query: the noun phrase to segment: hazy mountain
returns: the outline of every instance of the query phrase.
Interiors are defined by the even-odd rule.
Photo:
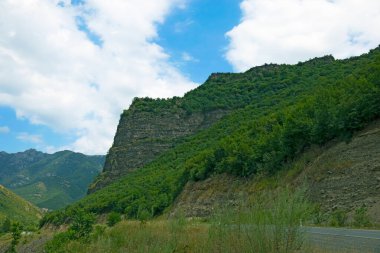
[[[69,151],[63,151],[52,154],[47,154],[31,149],[26,151],[13,154],[9,154],[4,152],[0,152],[0,184],[2,184],[27,200],[42,208],[55,209],[63,207],[83,197],[86,193],[88,186],[102,169],[104,161],[104,156],[87,156],[82,154]]]

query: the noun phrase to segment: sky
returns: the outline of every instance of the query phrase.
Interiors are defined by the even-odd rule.
[[[168,98],[174,96],[180,96],[202,84],[212,72],[242,72],[265,63],[292,64],[312,58],[330,54],[339,59],[363,54],[380,45],[380,1],[374,0],[171,0],[0,0],[0,150],[12,153],[32,148],[51,153],[66,149],[89,154],[105,154],[112,144],[120,115],[131,103],[134,97]]]

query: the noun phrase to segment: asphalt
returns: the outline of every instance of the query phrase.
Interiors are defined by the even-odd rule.
[[[335,228],[313,227],[303,227],[304,232],[305,230],[306,241],[312,245],[317,247],[323,250],[324,249],[337,252],[349,252],[372,253],[380,253],[380,230],[371,230],[353,229]]]

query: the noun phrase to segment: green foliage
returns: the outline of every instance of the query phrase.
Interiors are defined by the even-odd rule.
[[[303,243],[303,238],[300,225],[302,221],[309,219],[312,209],[305,197],[304,191],[301,190],[294,192],[286,188],[278,190],[280,192],[264,192],[260,195],[256,196],[253,203],[242,203],[237,211],[230,207],[222,210],[213,217],[211,226],[209,233],[211,247],[218,252],[292,252],[300,249]]]
[[[140,221],[141,223],[145,223],[146,221],[152,217],[152,215],[147,209],[143,208],[139,210],[137,217]]]
[[[0,233],[7,233],[11,231],[11,220],[7,217],[3,222],[1,226]]]
[[[121,217],[120,213],[114,212],[112,212],[108,214],[107,221],[107,225],[111,227],[115,225],[116,224],[121,221]]]
[[[315,207],[312,213],[311,220],[312,223],[316,225],[320,225],[324,222],[326,221],[326,213],[322,211],[320,206],[316,206],[318,207]]]
[[[36,207],[30,203],[18,196],[14,193],[0,185],[0,224],[2,224],[2,227],[0,227],[0,232],[5,229],[4,233],[5,232],[9,231],[9,220],[16,221],[20,222],[23,226],[32,228],[37,226],[38,222],[42,215],[40,210]],[[3,228],[5,224],[8,228]]]
[[[63,247],[70,241],[72,240],[71,234],[67,232],[62,232],[54,235],[53,239],[47,242],[45,246],[45,251],[48,253],[66,253],[66,251]]]
[[[333,211],[331,215],[329,224],[330,226],[339,227],[344,227],[347,223],[348,215],[347,217],[347,212],[343,210],[339,209],[338,209],[334,211]]]
[[[82,238],[86,239],[89,236],[93,229],[93,226],[95,222],[95,217],[93,214],[85,212],[84,210],[80,209],[75,212],[73,217],[72,218],[71,225],[68,231],[68,232],[71,236],[72,239],[78,239]]]
[[[92,213],[87,213],[81,209],[76,209],[72,214],[71,224],[67,231],[65,232],[58,233],[54,235],[53,239],[46,243],[45,248],[46,252],[50,253],[51,252],[65,252],[62,247],[70,241],[75,240],[81,240],[81,242],[87,242],[91,233],[93,230],[93,226],[95,222],[95,217]]]
[[[371,225],[370,218],[368,214],[367,209],[365,206],[363,206],[355,210],[355,212],[353,218],[354,219],[353,224],[356,227],[370,227]]]
[[[105,232],[107,227],[104,225],[96,224],[94,227],[93,231],[91,235],[91,240],[97,240],[103,235],[104,235]]]
[[[303,232],[299,225],[301,220],[308,219],[310,205],[305,199],[303,191],[294,192],[287,189],[282,189],[277,192],[266,192],[256,197],[254,203],[241,202],[240,205],[223,209],[211,218],[211,223],[200,223],[194,220],[186,219],[180,215],[167,220],[154,220],[142,225],[136,221],[125,221],[100,233],[96,236],[91,236],[90,242],[85,244],[78,241],[68,241],[60,246],[57,251],[47,251],[52,252],[78,253],[85,252],[137,252],[161,253],[186,252],[200,252],[204,253],[213,252],[259,252],[266,253],[307,252],[303,247]]]
[[[22,197],[34,204],[42,208],[55,209],[61,208],[85,196],[89,185],[100,171],[104,163],[104,156],[87,156],[82,154],[69,151],[63,151],[52,154],[47,154],[33,150],[26,150],[28,151],[12,154],[0,153],[0,183],[7,187]]]
[[[380,47],[360,57],[336,61],[329,57],[317,59],[295,65],[267,65],[255,68],[240,74],[214,74],[202,86],[188,93],[184,97],[165,100],[137,99],[126,113],[132,113],[136,110],[148,110],[154,107],[158,114],[161,108],[171,108],[175,111],[185,110],[187,114],[218,109],[228,109],[230,113],[208,129],[178,141],[175,147],[163,154],[157,159],[144,167],[134,171],[118,181],[84,198],[74,205],[58,212],[54,212],[45,217],[42,224],[69,221],[71,211],[81,205],[88,212],[101,213],[120,212],[131,218],[139,218],[142,213],[149,213],[149,217],[161,214],[174,200],[188,180],[202,180],[215,173],[228,173],[244,177],[260,174],[268,175],[276,173],[311,145],[321,145],[335,138],[347,140],[353,133],[380,116],[380,89],[376,71],[380,71]]]
[[[22,226],[19,222],[13,222],[11,225],[11,227],[12,239],[10,248],[7,251],[7,253],[16,253],[16,247],[18,244],[21,238]]]

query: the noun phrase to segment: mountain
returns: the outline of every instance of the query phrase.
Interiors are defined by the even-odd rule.
[[[297,94],[309,91],[324,78],[327,83],[332,79],[342,77],[348,74],[348,69],[340,68],[332,56],[320,57],[295,66],[270,64],[254,68],[244,73],[213,73],[205,83],[198,88],[186,94],[183,98],[176,97],[168,99],[135,98],[129,109],[123,112],[118,126],[113,145],[107,154],[104,169],[101,175],[90,187],[89,192],[93,192],[105,186],[129,172],[142,167],[155,159],[168,150],[180,143],[185,137],[193,135],[209,127],[226,115],[239,109],[243,111],[246,106],[256,107],[255,114],[263,113],[267,110],[278,108],[282,105],[297,102]]]
[[[30,203],[9,190],[4,187],[5,186],[0,185],[0,225],[7,218],[14,221],[18,221],[22,224],[29,226],[32,225],[37,226],[39,220],[42,216],[41,210]]]
[[[0,152],[0,184],[2,184],[27,200],[41,208],[54,209],[61,208],[83,197],[86,193],[88,186],[100,172],[104,163],[104,156],[87,156],[82,154],[69,151],[63,151],[52,154],[46,154],[32,149],[26,151],[13,154],[9,154],[4,152]]]
[[[190,114],[178,106],[180,99],[167,100],[137,99],[136,97],[130,109],[124,112],[120,121],[113,145],[108,153],[103,172],[89,188],[89,193],[93,192],[111,183],[122,176],[126,175],[130,171],[140,168],[152,161],[161,154],[173,147],[182,138],[193,134],[207,128],[228,113],[229,110],[219,109],[203,112],[195,112]],[[169,102],[169,106],[165,105]],[[162,102],[162,107],[159,106]]]
[[[171,206],[187,185],[223,174],[227,175],[227,180],[231,180],[235,177],[242,179],[268,178],[278,175],[292,167],[299,157],[314,146],[321,147],[334,140],[339,140],[349,142],[355,134],[380,117],[380,46],[367,54],[343,60],[336,60],[330,56],[315,59],[293,65],[281,65],[271,64],[253,68],[244,73],[213,74],[203,85],[188,93],[183,98],[161,99],[135,99],[131,107],[122,114],[113,144],[106,158],[106,163],[104,171],[91,187],[90,194],[75,204],[68,207],[65,212],[53,212],[44,217],[44,222],[68,221],[71,211],[80,208],[99,214],[112,211],[123,213],[133,219],[143,214],[158,215]]]

